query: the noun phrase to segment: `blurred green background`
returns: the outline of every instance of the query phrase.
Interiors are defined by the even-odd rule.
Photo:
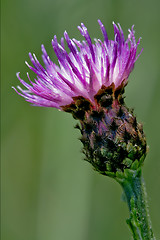
[[[160,212],[159,208],[160,202],[160,149],[159,144],[160,124],[160,75],[159,70],[160,60],[159,56],[160,52],[159,44],[160,34],[160,0],[134,0],[67,0],[26,0],[2,0],[2,43],[2,71],[1,75],[2,81],[1,85],[2,93],[2,158],[1,162],[2,172],[2,240],[92,240],[117,240],[131,239],[131,234],[125,222],[129,215],[126,204],[121,200],[121,188],[116,182],[93,171],[92,166],[82,160],[81,145],[79,139],[79,132],[72,127],[77,123],[69,114],[46,108],[32,107],[12,90],[10,86],[17,86],[19,83],[16,77],[16,72],[20,71],[22,79],[26,79],[27,66],[23,64],[25,60],[29,61],[28,52],[34,52],[41,60],[41,44],[43,43],[52,59],[56,62],[51,43],[54,33],[60,38],[66,29],[71,37],[82,39],[77,27],[81,22],[85,23],[92,38],[102,36],[97,21],[98,17],[103,22],[109,34],[109,39],[113,38],[113,32],[112,21],[119,22],[127,37],[127,29],[135,24],[136,38],[142,37],[141,47],[145,48],[137,62],[134,70],[130,77],[130,82],[126,89],[126,101],[129,107],[134,107],[139,121],[143,122],[150,150],[145,162],[143,170],[147,188],[150,211],[154,232],[157,238],[160,239]]]

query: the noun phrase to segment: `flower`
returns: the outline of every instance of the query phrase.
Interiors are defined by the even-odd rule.
[[[81,96],[89,100],[92,105],[95,105],[95,101],[94,97],[101,88],[113,86],[114,91],[125,86],[128,82],[128,77],[134,66],[134,64],[140,54],[136,58],[137,47],[139,44],[140,38],[136,44],[133,27],[129,32],[127,40],[125,40],[123,32],[120,25],[113,23],[114,31],[114,40],[109,40],[104,26],[99,19],[98,21],[104,38],[104,42],[99,39],[95,39],[95,43],[93,44],[87,29],[83,23],[78,28],[81,34],[87,40],[81,42],[75,39],[70,39],[66,31],[64,33],[64,37],[70,51],[68,54],[64,45],[64,38],[61,39],[61,44],[58,43],[56,35],[52,41],[52,45],[59,62],[59,66],[51,61],[43,45],[42,46],[42,58],[45,65],[45,69],[40,63],[34,54],[28,53],[33,66],[31,66],[26,62],[29,68],[37,75],[34,83],[31,80],[28,73],[26,73],[31,84],[30,85],[20,78],[20,73],[16,73],[19,80],[26,88],[24,91],[19,85],[15,90],[19,95],[23,96],[26,100],[36,106],[53,107],[64,110],[63,106],[67,105],[73,102],[75,97]]]
[[[146,141],[142,125],[137,122],[136,118],[131,110],[125,105],[123,96],[124,88],[128,82],[129,75],[133,68],[136,61],[140,54],[136,58],[137,48],[141,39],[136,43],[133,27],[129,32],[127,40],[125,40],[123,32],[120,26],[113,23],[114,31],[114,40],[109,40],[105,28],[99,19],[98,21],[105,41],[95,39],[95,44],[93,44],[86,27],[82,24],[78,28],[81,34],[87,40],[81,42],[75,39],[70,39],[66,31],[64,36],[70,50],[70,54],[66,51],[63,37],[59,45],[56,35],[52,41],[52,45],[59,62],[59,66],[51,61],[43,45],[42,46],[42,56],[45,68],[41,65],[34,54],[29,53],[30,59],[33,65],[33,67],[27,63],[28,67],[36,73],[37,77],[33,83],[31,80],[28,73],[26,73],[31,84],[30,85],[20,78],[19,72],[17,76],[21,83],[25,86],[27,91],[18,86],[18,90],[14,88],[17,93],[36,106],[54,107],[72,114],[74,118],[80,120],[80,125],[77,126],[81,133],[80,139],[83,144],[83,150],[87,161],[91,163],[95,169],[102,174],[115,176],[116,172],[123,172],[126,168],[139,167],[142,163],[146,155],[147,149]]]

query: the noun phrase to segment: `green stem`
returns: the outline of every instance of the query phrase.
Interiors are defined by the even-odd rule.
[[[117,176],[116,180],[119,182],[123,189],[125,194],[129,209],[130,213],[130,217],[127,221],[127,222],[130,227],[133,234],[133,236],[134,240],[155,240],[152,229],[151,224],[150,216],[149,216],[146,198],[146,192],[143,177],[142,179],[141,169],[137,169],[139,170],[126,170],[124,174],[120,176]]]

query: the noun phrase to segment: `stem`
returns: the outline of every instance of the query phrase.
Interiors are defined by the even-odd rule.
[[[136,170],[126,170],[122,177],[122,175],[117,177],[116,180],[119,182],[123,189],[125,194],[129,209],[130,213],[130,217],[127,221],[127,223],[130,227],[133,234],[133,236],[134,240],[155,240],[152,229],[151,224],[150,216],[149,216],[146,198],[146,192],[143,179],[142,177],[141,170],[140,168]]]

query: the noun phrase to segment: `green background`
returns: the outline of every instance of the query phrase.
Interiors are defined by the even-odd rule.
[[[119,22],[127,37],[127,30],[135,23],[136,38],[142,37],[141,46],[145,49],[137,62],[134,70],[130,77],[129,84],[126,89],[126,102],[129,107],[134,107],[139,121],[143,122],[150,150],[145,162],[143,169],[144,176],[146,183],[153,229],[157,239],[160,239],[160,149],[159,145],[160,123],[160,74],[159,70],[160,60],[160,50],[159,46],[160,32],[160,0],[154,0],[125,0],[51,0],[25,0],[2,0],[2,70],[1,74],[2,80],[1,86],[2,92],[2,163],[2,240],[107,240],[127,240],[132,238],[125,221],[129,214],[126,204],[121,200],[121,188],[116,182],[93,171],[92,166],[82,160],[81,144],[78,138],[81,134],[73,127],[76,123],[69,114],[53,109],[46,108],[32,107],[13,91],[10,87],[20,85],[15,73],[21,71],[21,77],[25,80],[28,69],[24,63],[25,59],[29,62],[28,51],[34,52],[41,60],[41,44],[43,43],[52,59],[56,61],[51,44],[51,40],[55,33],[59,40],[66,29],[71,37],[82,39],[77,27],[81,22],[85,23],[92,38],[101,36],[97,21],[98,17],[103,22],[109,34],[109,39],[113,38],[113,32],[112,21]]]

